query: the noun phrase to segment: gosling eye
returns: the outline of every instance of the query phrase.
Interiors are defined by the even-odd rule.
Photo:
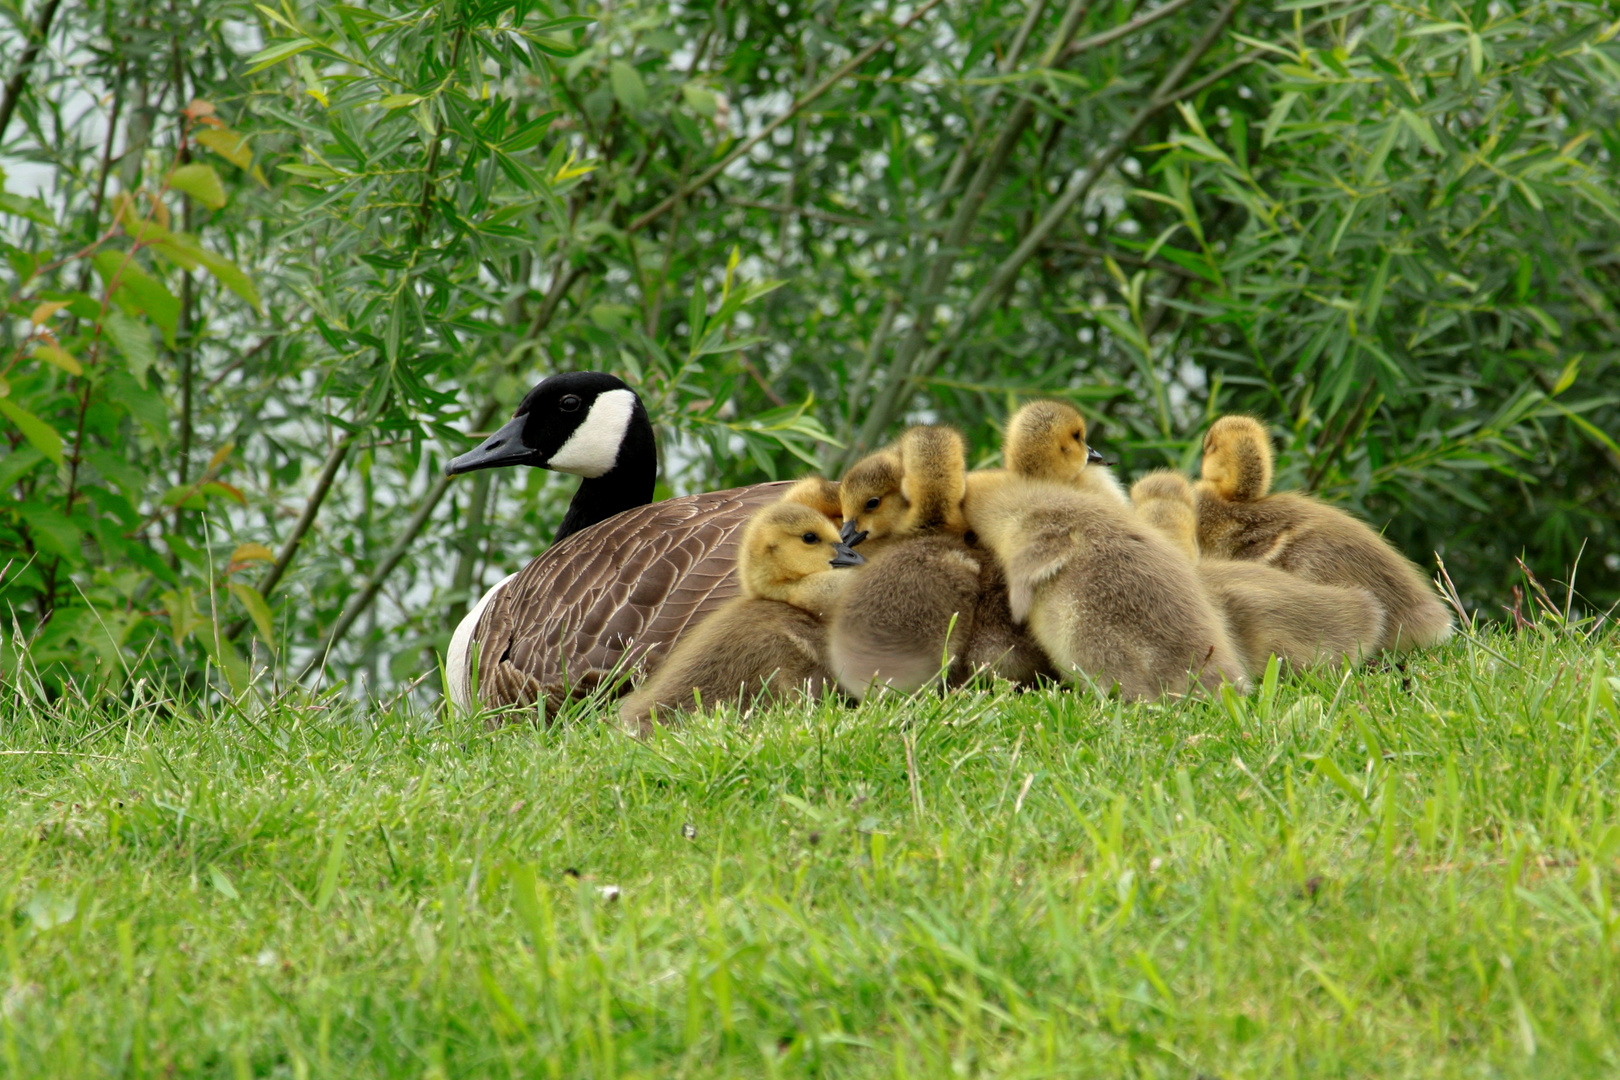
[[[577,411],[582,406],[582,400],[578,395],[568,394],[560,398],[558,402],[558,407],[560,411],[569,413]]]
[[[1081,432],[1077,431],[1072,433],[1072,438],[1077,442],[1083,441],[1083,436]]]
[[[813,545],[819,542],[819,538],[815,532],[807,532],[803,534],[802,538],[805,543]]]
[[[874,497],[867,500],[865,507],[866,510],[874,510],[878,508],[881,502],[881,497]]]

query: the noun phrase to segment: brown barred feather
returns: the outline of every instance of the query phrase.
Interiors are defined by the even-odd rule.
[[[688,627],[741,591],[733,570],[744,524],[756,509],[781,497],[790,482],[775,482],[675,498],[626,511],[564,538],[531,561],[487,605],[473,634],[479,650],[478,697],[487,708],[532,704],[543,695],[552,707],[589,692],[618,670],[637,675],[657,661]]]

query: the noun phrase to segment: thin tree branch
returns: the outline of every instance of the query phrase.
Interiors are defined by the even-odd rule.
[[[1001,74],[1009,74],[1017,65],[1036,25],[1045,12],[1047,0],[1036,0],[1028,6],[1024,20],[1016,32],[1006,54],[997,65]],[[993,93],[990,99],[992,106],[997,95]],[[993,89],[999,91],[999,85]]]
[[[1207,28],[1160,82],[1150,99],[1125,128],[1072,177],[1065,190],[1022,239],[1017,248],[997,266],[984,286],[979,289],[944,339],[927,352],[915,372],[897,366],[868,413],[862,436],[882,431],[891,422],[905,393],[920,380],[928,378],[954,349],[963,336],[1016,280],[1023,268],[1068,215],[1085,198],[1100,177],[1113,166],[1151,119],[1183,95],[1177,87],[1220,37],[1244,0],[1228,0]]]
[[[2,143],[10,121],[19,102],[30,71],[48,37],[48,35],[61,0],[45,0],[27,44],[19,60],[17,68],[6,83],[3,96],[0,100],[0,141]]]
[[[943,1],[928,0],[902,24],[859,52],[820,83],[796,100],[789,109],[762,128],[758,133],[743,141],[695,179],[629,223],[625,230],[632,233],[640,231],[694,193],[705,187],[728,167],[826,93]]]
[[[257,590],[264,598],[268,599],[291,563],[332,487],[340,467],[363,428],[358,427],[341,438],[329,452],[315,486],[298,520],[274,563],[257,585]],[[237,638],[248,625],[249,619],[243,616],[227,627],[224,636],[228,640]]]
[[[797,215],[823,221],[832,224],[861,228],[871,230],[880,227],[881,224],[868,219],[831,213],[814,207],[736,197],[730,197],[725,201],[730,205],[788,215]]]
[[[258,584],[258,592],[267,599],[276,587],[288,568],[304,538],[310,529],[335,480],[338,471],[362,429],[358,427],[340,439],[328,454],[316,484],[299,518],[284,544],[276,561]]]
[[[550,322],[562,300],[575,282],[586,273],[586,267],[580,263],[555,278],[552,286],[526,331],[525,340],[531,340],[537,337]]]
[[[1006,53],[997,63],[996,69],[999,74],[1008,75],[1015,69],[1032,34],[1046,10],[1048,0],[1034,0],[1027,8],[1024,19],[1015,33]],[[963,140],[938,192],[938,206],[945,206],[955,195],[962,175],[972,158],[975,145],[982,131],[976,124],[969,137]],[[998,82],[991,85],[979,110],[980,115],[990,114],[997,105],[1005,84]]]
[[[302,680],[325,663],[326,658],[370,605],[388,577],[399,564],[448,490],[452,476],[439,476],[424,495],[417,510],[393,545],[387,551],[354,599],[350,601],[309,662],[297,677]],[[581,264],[558,276],[529,329],[527,337],[531,339],[537,336],[549,322],[569,289],[587,271]],[[500,402],[493,395],[484,403],[472,424],[473,430],[482,430],[495,415]]]
[[[272,333],[263,338],[219,371],[203,388],[203,394],[211,393],[224,379],[260,354],[279,337],[280,333]]]
[[[446,627],[453,630],[468,610],[468,593],[471,588],[475,566],[479,557],[491,487],[491,470],[481,470],[475,474],[465,522],[459,540],[459,549],[450,589],[452,600],[446,614]]]
[[[415,243],[419,244],[425,232],[431,213],[432,196],[436,181],[436,172],[445,133],[445,121],[442,115],[437,122],[424,173],[422,193],[413,235]],[[459,62],[459,53],[467,30],[464,24],[457,28],[447,69],[453,72]]]
[[[341,615],[298,676],[300,681],[322,666],[333,648],[341,641],[359,617],[367,610],[388,577],[403,559],[446,493],[454,477],[441,473],[423,497],[417,510],[355,597],[345,606]],[[499,400],[493,396],[486,400],[473,422],[474,430],[482,429],[495,415],[499,407]]]
[[[1167,0],[1169,1],[1109,30],[1076,41],[1069,45],[1063,54],[1065,60],[1080,54],[1103,46],[1130,35],[1147,26],[1171,15],[1197,1],[1195,0]]]
[[[930,320],[926,315],[947,286],[956,267],[961,248],[973,226],[990,190],[1035,115],[1036,101],[1045,92],[1043,88],[1023,97],[1005,122],[959,200],[955,212],[935,254],[921,290],[911,303],[913,318],[909,330],[896,349],[885,389],[904,383],[916,359],[926,345]],[[1038,68],[1052,67],[1079,28],[1089,7],[1089,0],[1070,0],[1057,34],[1039,59]],[[874,444],[878,434],[888,425],[889,417],[875,410],[868,413],[865,422],[844,453],[843,463],[846,467]]]

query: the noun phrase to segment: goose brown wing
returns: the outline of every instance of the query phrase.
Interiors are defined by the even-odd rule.
[[[616,672],[657,660],[683,631],[740,591],[734,570],[743,525],[756,509],[779,498],[790,483],[777,482],[674,498],[627,511],[567,537],[540,554],[494,595],[473,632],[479,647],[478,696],[485,706],[528,705],[543,695],[554,703],[590,689]]]

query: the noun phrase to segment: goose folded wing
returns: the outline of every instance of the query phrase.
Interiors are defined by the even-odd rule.
[[[567,537],[538,556],[504,586],[487,605],[474,633],[479,645],[479,696],[485,706],[527,705],[544,695],[554,703],[587,692],[616,672],[648,667],[664,654],[683,631],[740,591],[734,572],[743,526],[754,510],[781,497],[789,484],[780,482],[686,496],[631,509]]]

